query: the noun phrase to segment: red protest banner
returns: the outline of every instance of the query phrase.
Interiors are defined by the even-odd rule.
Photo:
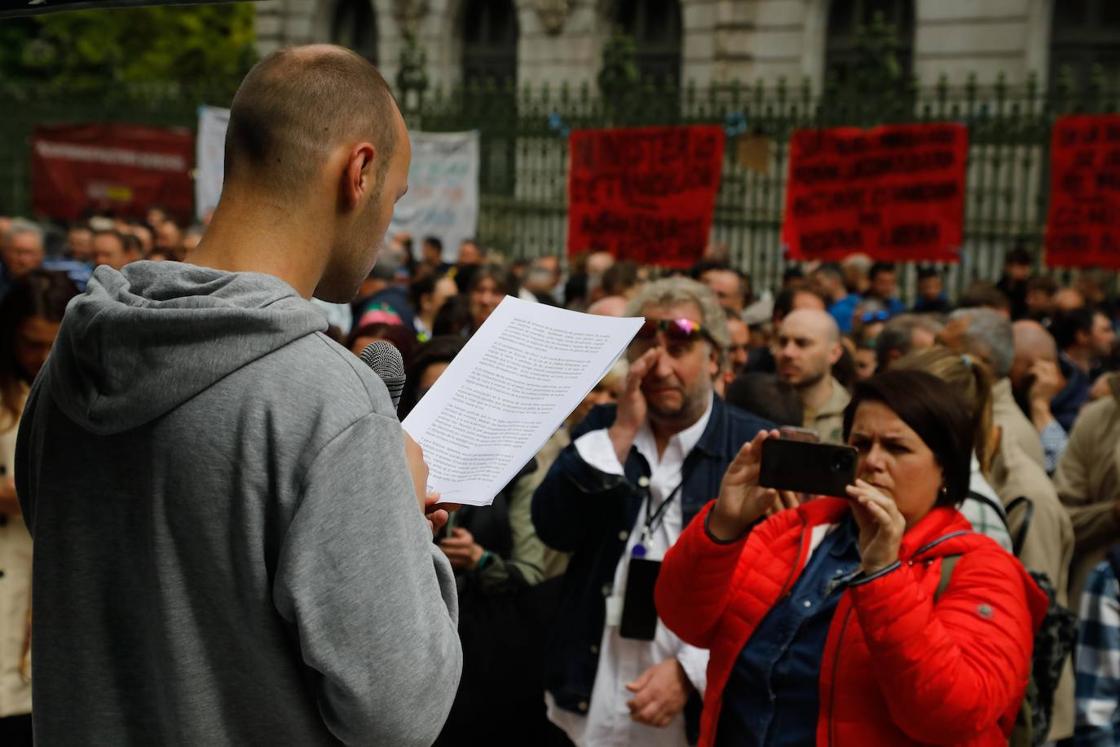
[[[190,172],[193,164],[194,142],[192,134],[187,129],[165,129],[125,124],[42,125],[35,129],[32,141],[32,203],[35,214],[57,219],[74,220],[90,209],[109,210],[116,214],[141,217],[149,206],[160,205],[178,218],[187,220],[193,211],[193,185]]]
[[[912,125],[887,125],[871,129],[841,128],[796,131],[792,137],[782,238],[791,259],[836,261],[854,252],[864,252],[876,260],[957,262],[962,236],[965,173],[968,147],[967,129],[961,124],[940,123]]]
[[[688,267],[700,259],[708,238],[719,184],[725,137],[721,126],[691,126],[572,131],[570,141],[568,252],[572,254],[587,250],[607,250],[617,258],[672,267]]]
[[[1047,265],[1120,268],[1120,130],[1120,115],[1074,115],[1059,118],[1053,126],[1051,148],[1051,175],[1050,200],[1045,242]]]

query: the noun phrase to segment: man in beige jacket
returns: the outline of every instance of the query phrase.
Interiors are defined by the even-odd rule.
[[[1009,511],[1008,520],[1010,534],[1018,550],[1018,556],[1028,570],[1046,574],[1054,586],[1057,603],[1076,612],[1078,599],[1069,595],[1069,573],[1075,547],[1074,531],[1070,520],[1051,481],[1043,469],[1022,451],[1017,442],[1001,440],[992,463],[990,479],[993,487],[1006,506],[1020,497],[1028,499]],[[1048,740],[1055,742],[1073,736],[1075,711],[1072,659],[1067,659],[1054,696],[1054,706]]]
[[[1120,538],[1120,402],[1114,394],[1085,406],[1075,422],[1066,451],[1059,462],[1054,481],[1059,495],[1070,516],[1076,540],[1070,583],[1071,598],[1078,601],[1088,574],[1104,558],[1108,548]]]
[[[843,412],[850,400],[849,392],[832,376],[832,369],[842,354],[839,329],[834,319],[826,311],[807,309],[794,311],[784,318],[779,331],[774,349],[778,378],[793,387],[802,403],[804,415],[803,426],[817,433],[822,442],[843,443]]]
[[[1014,340],[1011,322],[1007,318],[989,309],[970,308],[955,311],[941,335],[942,344],[981,360],[993,374],[993,424],[999,433],[999,442],[992,461],[990,483],[1006,507],[1021,496],[1028,501],[1009,513],[1009,530],[1019,549],[1018,556],[1028,570],[1046,574],[1055,587],[1057,602],[1063,606],[1076,608],[1076,598],[1069,595],[1068,580],[1074,548],[1074,531],[1047,473],[1039,433],[1014,400],[1009,375],[1014,358]],[[1074,725],[1074,687],[1072,661],[1067,661],[1056,692],[1049,739],[1055,741],[1072,736]]]

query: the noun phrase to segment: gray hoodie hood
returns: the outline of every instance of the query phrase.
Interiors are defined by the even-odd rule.
[[[236,370],[297,339],[327,329],[325,317],[283,281],[267,274],[231,273],[182,263],[145,261],[128,265],[121,273],[103,265],[95,270],[85,293],[71,301],[45,371],[54,383],[48,389],[61,410],[85,429],[103,435],[124,432],[158,418]]]

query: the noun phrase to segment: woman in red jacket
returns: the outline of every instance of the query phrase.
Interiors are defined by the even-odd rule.
[[[831,745],[855,747],[922,744],[1006,745],[1028,681],[1033,636],[1048,603],[1018,561],[989,539],[973,533],[955,507],[968,492],[973,426],[957,393],[940,379],[921,371],[890,371],[858,384],[844,419],[845,439],[860,452],[857,478],[846,499],[820,498],[766,518],[780,496],[757,485],[762,441],[778,433],[761,434],[742,450],[725,475],[719,497],[691,523],[664,561],[656,591],[657,608],[664,622],[687,643],[711,649],[700,745]],[[943,558],[958,557],[947,587],[938,595]]]

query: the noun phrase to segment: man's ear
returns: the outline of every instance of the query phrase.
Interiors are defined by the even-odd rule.
[[[361,143],[354,146],[347,155],[342,174],[340,189],[340,201],[346,209],[355,209],[368,195],[374,188],[374,175],[373,162],[376,156],[376,151],[373,145],[369,143]]]
[[[842,355],[843,349],[842,344],[838,341],[832,344],[832,348],[829,355],[829,360],[830,366],[834,366],[838,362]]]

